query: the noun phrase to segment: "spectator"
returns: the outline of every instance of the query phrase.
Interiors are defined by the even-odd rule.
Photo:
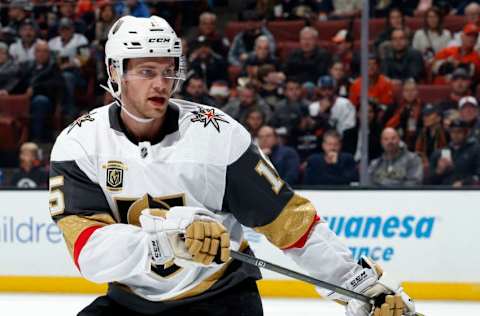
[[[342,144],[341,139],[341,135],[335,130],[328,130],[323,136],[323,140],[322,145],[323,153],[313,154],[307,159],[303,183],[307,185],[349,185],[351,182],[358,181],[358,176],[354,160],[352,154],[341,152],[341,148]]]
[[[471,94],[471,78],[468,74],[466,70],[462,68],[457,68],[452,74],[450,83],[451,91],[447,99],[439,101],[438,105],[442,113],[444,113],[450,110],[458,110],[458,103],[460,99]]]
[[[403,29],[396,29],[391,32],[390,47],[385,49],[385,54],[382,60],[382,72],[394,82],[400,83],[400,82],[409,78],[414,78],[417,82],[424,77],[424,61],[421,53],[416,49],[409,47],[409,42],[406,33]]]
[[[300,157],[301,161],[305,161],[309,156],[316,152],[318,152],[321,147],[321,140],[324,133],[331,128],[329,125],[327,120],[322,117],[311,117],[310,114],[302,117],[298,125],[294,127],[290,134],[285,137],[286,138],[285,143],[290,146],[294,147]]]
[[[413,16],[424,16],[424,18],[428,10],[432,8],[432,0],[419,0],[416,8],[413,13]],[[440,10],[440,7],[438,10],[441,16],[444,16],[446,12],[443,12],[446,10]]]
[[[279,176],[286,182],[292,186],[298,182],[300,166],[300,161],[297,153],[293,148],[281,144],[274,128],[270,126],[262,126],[258,132],[258,144],[264,155],[268,156],[268,157],[275,168]]]
[[[335,60],[341,61],[344,69],[345,74],[350,77],[353,76],[357,76],[359,72],[359,65],[360,57],[359,52],[354,50],[354,38],[352,32],[345,29],[343,29],[336,33],[336,35],[331,39],[335,46],[334,51]]]
[[[271,109],[275,109],[280,101],[284,99],[284,97],[282,94],[282,88],[285,77],[283,73],[277,71],[273,65],[267,64],[259,67],[257,74],[257,79],[252,80],[258,85],[258,93],[259,95]]]
[[[467,185],[477,184],[480,179],[480,147],[474,139],[468,137],[468,128],[465,122],[457,120],[452,123],[449,130],[450,140],[449,145],[435,151],[431,158],[430,169],[430,175],[425,183],[430,184],[452,185],[455,187],[461,187]]]
[[[280,129],[282,135],[287,135],[299,124],[302,117],[306,115],[307,108],[307,104],[302,98],[302,90],[301,83],[295,78],[288,78],[285,87],[285,99],[281,100],[276,106],[273,112],[272,118],[270,119],[269,124],[277,129]]]
[[[313,12],[326,6],[325,10],[322,10],[325,14],[333,9],[330,1],[323,1],[301,0],[279,0],[274,2],[275,6],[273,9],[273,16],[277,19],[287,19],[292,20],[301,19],[312,18]]]
[[[302,83],[307,81],[316,82],[319,77],[328,73],[332,58],[330,53],[319,47],[317,43],[318,39],[318,31],[312,27],[306,26],[300,32],[300,48],[293,51],[287,59],[285,67],[285,74],[289,77],[297,77]]]
[[[7,26],[13,30],[14,34],[18,34],[19,28],[22,23],[28,16],[27,11],[31,11],[31,5],[28,1],[22,0],[12,0],[9,5],[8,13],[8,17],[9,23]]]
[[[423,178],[422,159],[415,153],[410,152],[401,141],[399,136],[395,129],[391,128],[386,128],[382,133],[381,138],[381,142],[384,152],[382,156],[372,161],[368,169],[369,179],[370,183],[376,186],[407,186],[418,185],[422,183]]]
[[[13,59],[18,63],[19,63],[35,59],[34,58],[34,45],[36,42],[36,34],[37,30],[33,20],[29,19],[25,19],[20,26],[19,31],[20,38],[18,38],[16,42],[10,45],[9,52]]]
[[[55,105],[61,96],[62,91],[64,91],[61,73],[54,59],[51,55],[47,42],[43,41],[38,41],[35,45],[35,59],[24,63],[20,66],[21,74],[20,90],[24,91],[31,96],[30,108],[31,120],[30,138],[35,141],[44,142],[48,142],[52,140],[52,130],[48,127],[49,120],[53,114]]]
[[[97,3],[97,8],[96,12],[97,18],[95,25],[95,38],[94,43],[95,51],[96,73],[96,77],[99,82],[105,82],[107,76],[106,69],[104,66],[104,61],[105,57],[104,52],[104,47],[107,40],[109,30],[116,20],[116,17],[112,2],[109,0],[102,0]]]
[[[42,3],[37,2],[33,6],[32,13],[30,17],[31,19],[33,16],[36,24],[37,36],[40,39],[44,39],[48,38],[49,32],[49,27],[54,24],[57,17],[53,11],[51,6],[47,6]],[[49,20],[50,16],[53,18]]]
[[[196,32],[194,39],[198,38],[199,36],[203,36],[207,39],[210,44],[211,49],[217,54],[222,56],[223,58],[227,58],[228,53],[230,44],[228,39],[220,34],[217,30],[217,17],[215,13],[209,12],[204,12],[199,16],[198,32]]]
[[[244,121],[241,122],[242,124],[247,130],[250,134],[252,138],[253,143],[257,144],[258,140],[257,139],[260,128],[265,125],[265,116],[263,112],[257,107],[254,107],[247,110]]]
[[[477,79],[480,72],[480,54],[474,50],[474,47],[478,37],[479,29],[475,24],[469,23],[463,29],[463,33],[461,37],[461,45],[448,47],[443,49],[436,54],[433,66],[433,71],[436,75],[434,83],[442,83],[449,77],[443,78],[445,76],[452,73],[454,69],[461,67],[466,68],[471,76]]]
[[[375,1],[374,12],[375,17],[383,17],[387,15],[393,9],[400,9],[403,15],[412,16],[417,7],[419,3],[419,0],[392,0],[394,1],[389,0],[385,1],[385,0]],[[431,0],[426,0],[429,1],[429,6],[431,6]]]
[[[88,44],[88,41],[84,35],[75,32],[73,21],[69,18],[62,18],[59,23],[59,35],[51,39],[48,43],[51,51],[55,53],[59,58],[68,58],[69,63],[73,63],[77,53],[77,49],[80,47]]]
[[[75,8],[75,12],[76,16],[83,17],[88,16],[86,15],[94,14],[94,7],[93,0],[78,0]],[[98,1],[99,2],[103,0]]]
[[[235,119],[241,122],[245,121],[246,114],[250,108],[258,107],[265,115],[265,120],[268,121],[271,116],[271,111],[268,105],[262,99],[258,97],[254,86],[247,84],[247,85],[238,89],[238,99],[231,100],[222,110]]]
[[[425,102],[419,98],[417,85],[413,79],[409,79],[404,82],[402,88],[402,96],[399,102],[393,106],[388,108],[384,117],[385,127],[390,127],[396,129],[400,137],[406,145],[408,150],[413,151],[415,150],[415,143],[418,133],[422,127],[422,110]]]
[[[20,153],[19,158],[20,164],[19,169],[14,172],[11,179],[9,186],[20,188],[47,188],[48,178],[48,174],[43,168],[39,166],[39,149],[37,144],[29,142],[30,143],[24,143],[20,148]]]
[[[387,77],[380,73],[379,62],[378,56],[374,54],[370,54],[368,62],[368,72],[369,80],[368,95],[369,99],[379,104],[385,109],[393,103],[393,86],[391,81]],[[355,107],[359,109],[360,103],[361,81],[361,77],[358,77],[353,83],[350,89],[350,100]]]
[[[336,84],[333,78],[327,75],[319,78],[318,82],[319,96],[320,96],[319,100],[309,105],[309,112],[312,117],[323,116],[327,118],[330,126],[336,129],[338,133],[342,136],[345,130],[353,128],[356,123],[356,112],[355,108],[349,99],[341,97],[336,95]]]
[[[379,116],[380,111],[376,102],[369,102],[368,105],[368,154],[369,161],[378,158],[382,154],[380,142],[380,135],[382,131],[382,127],[379,122],[380,121]],[[361,130],[361,126],[359,116],[361,111],[357,111],[357,121],[355,127],[344,132],[343,139],[343,145],[344,151],[352,154],[357,162],[361,159],[363,153],[362,152]]]
[[[342,19],[347,18],[353,18],[357,17],[361,14],[362,6],[362,0],[342,1],[336,0],[332,0],[333,10],[330,14],[330,18],[338,19],[338,18]]]
[[[466,19],[466,23],[472,23],[478,26],[480,25],[480,4],[474,2],[469,3],[465,8],[464,14]],[[448,46],[461,46],[462,44],[462,31],[459,31],[454,34],[452,41],[449,42]],[[477,38],[477,40],[475,46],[475,50],[478,51],[480,50],[480,38]]]
[[[194,74],[187,79],[184,86],[184,90],[183,99],[188,101],[197,103],[211,106],[215,106],[215,102],[208,96],[206,86],[205,88],[205,83],[202,78],[198,75]]]
[[[443,17],[439,9],[435,7],[432,7],[426,11],[424,15],[424,24],[423,28],[416,31],[413,40],[413,48],[421,52],[424,58],[427,62],[431,62],[436,54],[445,47],[447,47],[451,39],[451,32],[443,27]]]
[[[149,10],[149,16],[154,15],[164,18],[170,25],[174,25],[180,29],[189,28],[195,28],[197,25],[199,15],[208,8],[206,2],[199,2],[196,0],[174,1],[158,1],[144,0]]]
[[[465,125],[469,130],[468,137],[475,139],[480,145],[480,116],[479,105],[476,98],[472,96],[467,96],[460,99],[459,104],[460,119]]]
[[[209,90],[209,95],[213,100],[214,105],[218,108],[223,108],[229,100],[230,96],[230,89],[227,82],[225,81],[216,81],[214,82],[213,82]]]
[[[81,19],[75,16],[75,12],[76,0],[60,0],[58,6],[58,11],[59,15],[57,21],[61,22],[64,18],[72,20],[73,27],[76,33],[84,35],[87,31],[87,26],[85,22]],[[58,22],[52,25],[49,31],[49,38],[54,37],[60,32],[61,25]]]
[[[244,31],[237,34],[234,38],[228,54],[228,61],[230,65],[241,67],[242,65],[248,57],[248,54],[254,50],[255,41],[259,36],[263,35],[267,37],[270,46],[270,50],[272,57],[276,49],[275,46],[275,41],[273,36],[269,30],[264,26],[258,27],[254,25]]]
[[[302,93],[305,100],[308,104],[312,103],[318,100],[318,98],[316,90],[316,84],[309,81],[308,82],[304,82],[302,85]]]
[[[428,103],[423,109],[422,113],[423,127],[418,136],[416,141],[415,150],[422,158],[426,167],[428,165],[428,161],[435,150],[442,148],[447,145],[447,135],[442,124],[442,118],[440,109],[438,107]]]
[[[88,45],[88,40],[81,34],[75,32],[73,21],[68,18],[61,18],[59,25],[59,36],[55,37],[48,42],[51,51],[56,54],[59,66],[62,71],[62,75],[65,81],[65,90],[64,97],[62,101],[62,112],[67,122],[68,122],[78,115],[78,111],[75,102],[75,92],[78,87],[85,86],[85,81],[80,72],[80,62],[77,58],[77,54],[81,47]]]
[[[256,76],[258,68],[263,65],[272,65],[275,67],[275,71],[279,69],[279,65],[278,60],[274,57],[270,51],[269,39],[264,35],[258,37],[255,41],[254,52],[249,53],[247,58],[243,64],[243,71],[250,76]]]
[[[18,84],[18,75],[19,69],[17,64],[10,57],[8,53],[8,46],[4,43],[0,41],[0,95],[7,95],[11,93]]]
[[[220,80],[228,80],[227,63],[225,59],[220,55],[216,54],[210,47],[210,44],[205,36],[201,36],[191,45],[191,53],[189,58],[190,62],[190,68],[205,81],[208,87],[215,81]]]
[[[329,75],[335,80],[337,88],[336,92],[339,96],[343,97],[348,98],[348,94],[351,84],[350,78],[346,75],[345,68],[344,64],[340,61],[339,60],[335,60],[332,64],[329,71]]]
[[[95,43],[103,48],[107,39],[109,30],[116,20],[116,17],[112,2],[108,0],[97,1],[97,17],[95,29]]]
[[[145,4],[143,0],[127,0],[125,1],[120,1],[116,2],[115,8],[116,14],[119,16],[130,15],[137,17],[148,17],[150,16],[150,12],[148,7],[147,4]]]
[[[403,29],[406,33],[406,36],[409,40],[411,37],[411,32],[405,22],[405,18],[404,14],[401,9],[397,8],[392,8],[389,12],[386,21],[386,25],[384,31],[380,33],[376,40],[375,39],[374,45],[379,55],[383,58],[384,51],[386,47],[390,44],[389,40],[391,39],[391,33],[395,30]]]

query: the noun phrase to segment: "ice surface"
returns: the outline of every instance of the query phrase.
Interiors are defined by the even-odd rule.
[[[33,316],[31,315],[62,316],[74,316],[80,310],[91,302],[97,296],[87,295],[57,295],[35,294],[0,294],[0,315]],[[335,303],[322,300],[310,299],[263,299],[264,305],[265,316],[294,316],[298,315],[305,316],[339,316],[344,315],[342,307]],[[471,316],[480,316],[480,302],[475,302],[421,301],[417,303],[417,310],[427,316],[450,316],[454,315]]]

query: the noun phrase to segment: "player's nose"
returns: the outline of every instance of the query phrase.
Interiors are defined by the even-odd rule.
[[[171,79],[168,79],[162,76],[156,76],[153,81],[152,83],[152,87],[156,90],[158,91],[161,90],[167,90],[171,85]]]

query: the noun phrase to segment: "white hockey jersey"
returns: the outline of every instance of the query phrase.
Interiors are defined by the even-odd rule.
[[[152,266],[148,251],[148,236],[139,228],[138,219],[141,209],[131,207],[136,200],[143,199],[146,207],[198,206],[217,213],[230,233],[232,249],[238,250],[244,242],[241,224],[255,228],[281,249],[289,249],[300,243],[304,244],[316,218],[315,210],[309,201],[295,194],[288,185],[281,180],[272,166],[251,143],[250,134],[238,123],[218,109],[171,98],[162,131],[155,142],[137,142],[129,135],[120,118],[120,108],[115,103],[95,109],[78,119],[63,131],[55,143],[51,157],[50,192],[50,213],[62,231],[75,263],[84,277],[98,283],[109,282],[109,295],[122,303],[137,307],[140,313],[143,309],[162,311],[171,303],[187,299],[201,299],[215,294],[248,278],[261,278],[258,269],[242,263],[230,261],[222,265],[183,268],[175,265],[166,269]],[[291,249],[294,257],[299,258],[303,256],[310,261],[311,254],[304,254],[305,249]]]

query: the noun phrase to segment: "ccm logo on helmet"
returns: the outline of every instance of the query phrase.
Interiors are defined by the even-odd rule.
[[[169,43],[171,39],[169,38],[151,38],[147,40],[149,41],[147,42],[152,43]]]

